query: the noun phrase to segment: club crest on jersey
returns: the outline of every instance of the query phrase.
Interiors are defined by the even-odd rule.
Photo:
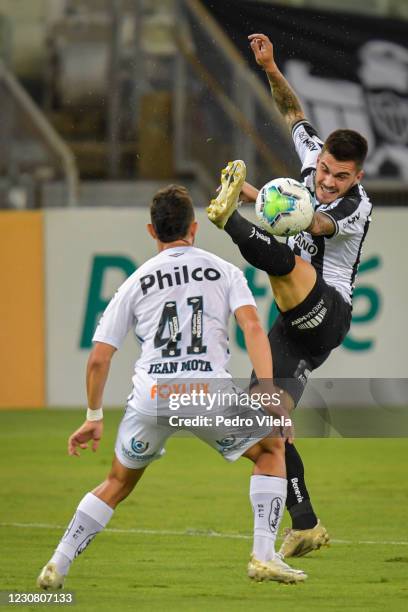
[[[216,281],[220,279],[221,273],[217,270],[213,268],[207,268],[197,267],[191,270],[187,265],[183,265],[181,268],[177,266],[168,272],[164,273],[160,270],[156,270],[154,273],[146,275],[140,278],[140,282],[143,295],[146,295],[150,289],[157,285],[160,290],[178,285],[186,284],[192,281],[201,282],[205,280],[212,281]]]
[[[318,251],[318,247],[312,242],[311,242],[306,235],[302,232],[301,232],[294,237],[294,241],[300,249],[305,251],[312,256],[316,255]]]

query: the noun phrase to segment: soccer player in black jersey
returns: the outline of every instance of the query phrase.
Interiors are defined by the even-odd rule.
[[[294,143],[302,164],[302,180],[314,196],[316,203],[312,223],[305,231],[288,239],[286,244],[277,241],[274,237],[248,221],[237,212],[238,201],[255,202],[258,190],[245,182],[245,164],[240,161],[230,163],[222,174],[220,191],[208,208],[209,217],[220,229],[224,229],[238,246],[244,258],[252,265],[268,274],[279,314],[269,334],[273,356],[275,382],[285,389],[294,408],[302,395],[309,374],[326,360],[333,349],[341,344],[349,329],[351,321],[353,287],[360,259],[362,246],[368,229],[372,206],[360,182],[363,176],[362,168],[367,152],[367,143],[364,137],[352,130],[336,130],[323,143],[305,116],[300,102],[274,61],[273,46],[268,37],[262,34],[248,36],[256,61],[266,71],[275,103],[292,133]],[[305,482],[303,462],[294,445],[286,442],[286,461],[288,485],[287,507],[292,519],[292,528],[286,535],[280,551],[283,556],[301,556],[327,543],[329,539],[326,529],[319,522],[313,509]],[[251,385],[256,384],[256,377],[252,374]]]

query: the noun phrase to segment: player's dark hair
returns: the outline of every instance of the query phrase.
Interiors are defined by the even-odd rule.
[[[368,147],[367,140],[359,133],[353,130],[347,129],[338,129],[330,134],[326,140],[323,147],[323,152],[327,151],[338,161],[353,161],[356,163],[357,167],[361,169],[367,155]]]
[[[192,200],[187,189],[183,186],[172,184],[160,190],[154,195],[150,209],[151,222],[159,240],[165,243],[172,242],[185,237],[191,224],[194,220],[194,212]]]

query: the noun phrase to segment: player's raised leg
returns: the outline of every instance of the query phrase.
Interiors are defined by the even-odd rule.
[[[244,162],[238,161],[229,163],[221,175],[221,188],[216,199],[211,202],[207,210],[209,218],[216,226],[226,231],[237,245],[245,259],[253,266],[266,272],[269,276],[275,299],[282,312],[290,311],[303,302],[312,291],[316,283],[316,271],[311,265],[295,255],[288,245],[277,240],[270,234],[247,220],[237,212],[238,202],[242,190],[251,190],[251,199],[256,200],[257,190],[245,183],[246,172]],[[295,446],[287,442],[286,447],[286,463],[288,483],[287,507],[292,519],[292,529],[287,532],[279,553],[286,557],[303,555],[326,544],[329,539],[327,532],[318,520],[312,506],[305,482],[303,462]],[[235,176],[233,192],[226,187],[226,175],[231,182],[231,173]]]
[[[292,583],[303,582],[308,576],[301,570],[295,569],[284,563],[281,557],[275,550],[275,543],[285,506],[287,487],[284,454],[284,440],[280,438],[266,438],[247,450],[244,456],[255,462],[250,483],[250,498],[254,516],[254,533],[253,548],[248,567],[248,576],[252,579],[258,581],[276,581],[286,583]]]
[[[289,246],[277,240],[270,234],[241,216],[237,211],[239,197],[245,181],[246,172],[244,161],[238,160],[228,164],[221,174],[221,188],[216,198],[212,200],[207,210],[209,219],[218,227],[225,230],[237,245],[245,259],[253,266],[264,271],[269,275],[275,299],[281,311],[288,311],[302,303],[312,290],[316,282],[316,271],[311,265],[295,255]]]
[[[124,466],[114,457],[111,469],[105,481],[82,498],[67,528],[52,557],[42,570],[37,580],[37,586],[44,589],[58,589],[63,587],[64,580],[74,559],[83,552],[96,535],[105,528],[112,516],[117,505],[129,495],[141,477],[145,468],[139,469],[130,469]]]

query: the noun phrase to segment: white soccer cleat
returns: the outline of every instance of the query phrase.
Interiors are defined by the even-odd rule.
[[[320,521],[311,529],[303,530],[287,529],[285,532],[285,536],[279,552],[282,558],[295,557],[300,557],[305,555],[314,550],[318,550],[323,546],[328,546],[330,539],[327,531]]]
[[[246,168],[245,163],[241,160],[236,160],[228,163],[221,173],[221,187],[216,198],[212,200],[207,210],[208,217],[219,229],[223,229],[227,221],[238,206],[238,202],[242,187],[246,177]]]
[[[37,579],[37,587],[44,589],[50,589],[55,590],[63,588],[65,576],[62,575],[57,572],[56,565],[55,563],[49,563],[43,567],[43,568]]]
[[[303,582],[307,579],[307,574],[301,570],[295,569],[284,563],[279,554],[276,554],[274,559],[266,562],[262,562],[251,556],[248,566],[248,577],[258,582],[265,581],[275,581],[287,584],[291,584]]]

